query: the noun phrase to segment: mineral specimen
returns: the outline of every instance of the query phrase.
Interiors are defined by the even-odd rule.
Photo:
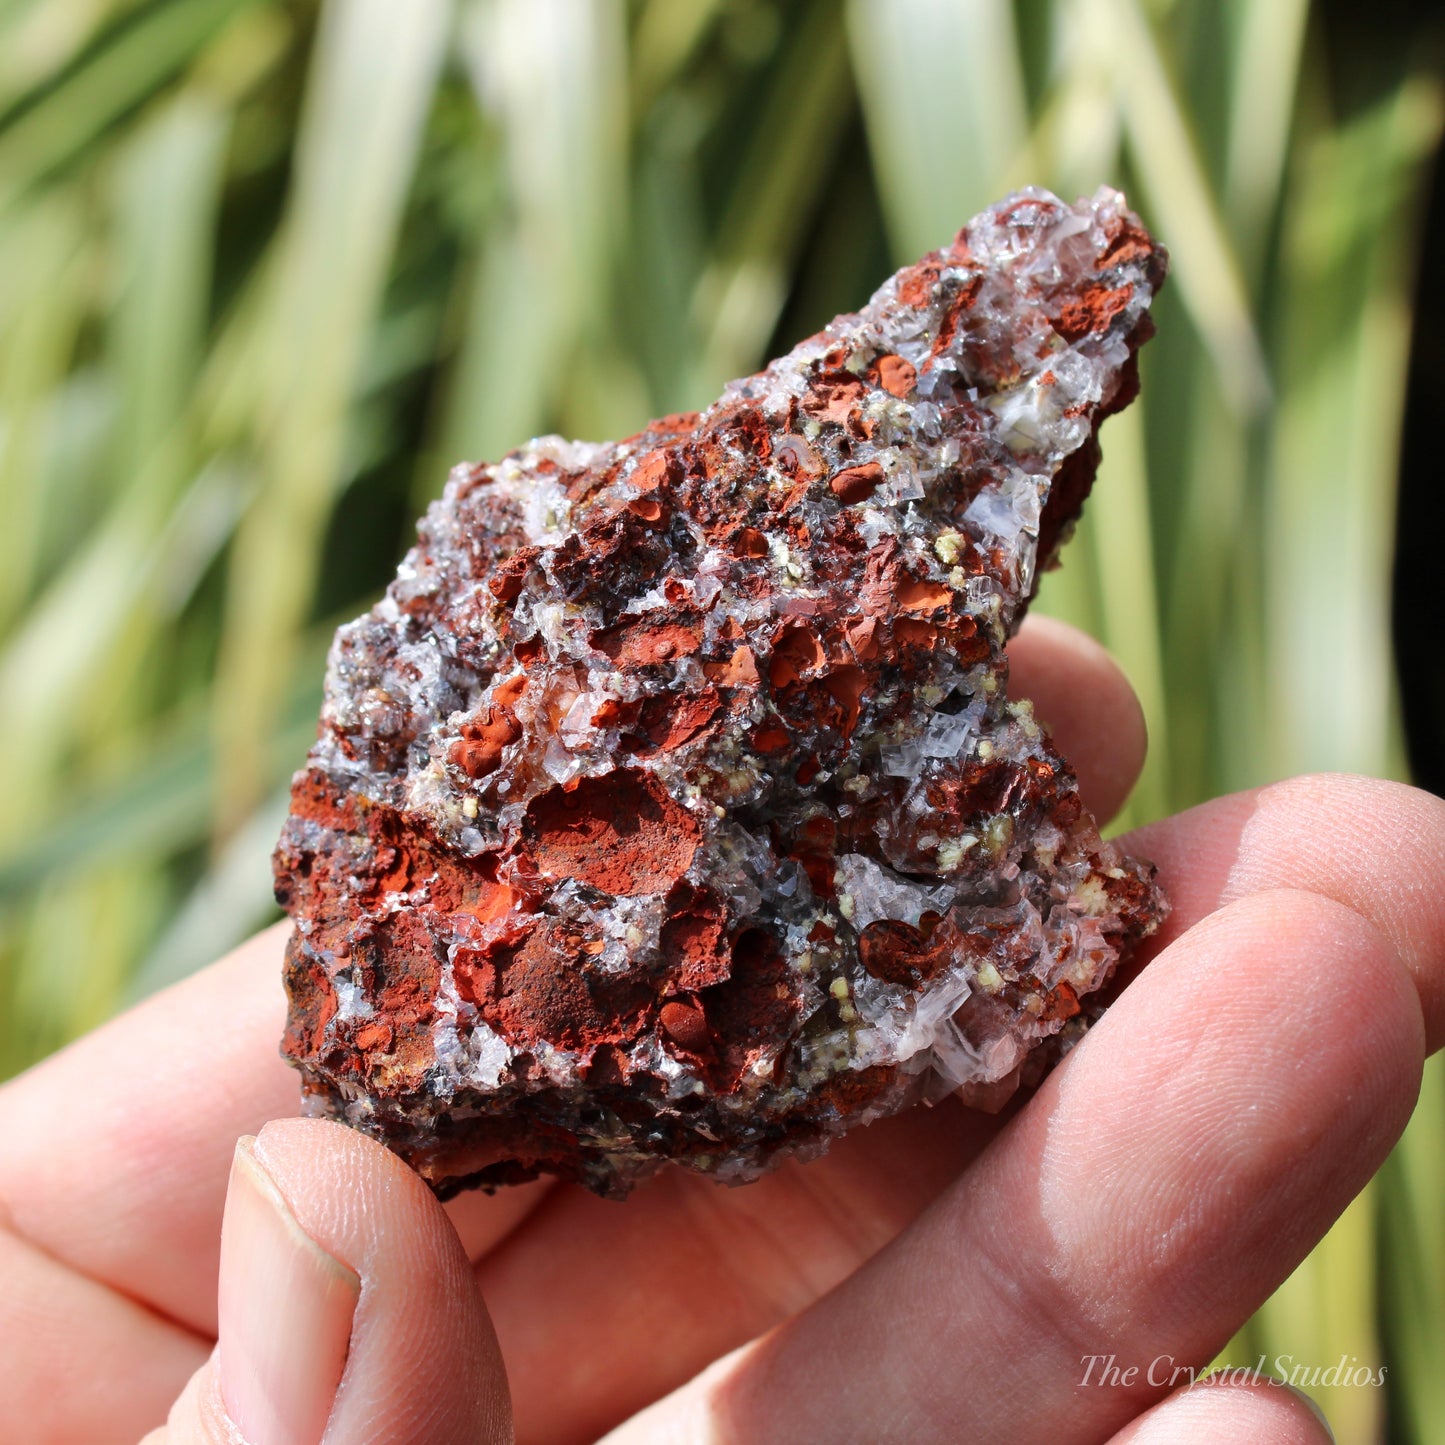
[[[380,605],[335,637],[320,728],[276,854],[277,894],[296,922],[285,965],[291,1010],[283,1050],[302,1072],[307,1106],[361,1128],[400,1151],[441,1193],[555,1173],[617,1196],[668,1159],[733,1182],[753,1178],[779,1157],[817,1151],[844,1129],[950,1090],[995,1099],[1077,1038],[1116,962],[1163,914],[1152,870],[1101,841],[1072,775],[1025,702],[1007,700],[1005,644],[1090,490],[1100,421],[1129,402],[1166,257],[1111,190],[1072,207],[1031,189],[979,215],[952,244],[889,279],[860,313],[842,317],[699,414],[666,417],[627,441],[595,445],[542,437],[495,464],[457,467]]]

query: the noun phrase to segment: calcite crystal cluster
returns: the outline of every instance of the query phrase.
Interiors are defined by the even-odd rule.
[[[277,894],[296,922],[285,965],[291,1011],[283,1051],[301,1070],[308,1109],[343,1119],[392,1146],[443,1193],[555,1173],[617,1196],[668,1159],[732,1182],[753,1178],[781,1156],[815,1152],[849,1127],[959,1087],[979,1102],[998,1098],[1080,1035],[1096,991],[1164,909],[1151,869],[1101,840],[1070,771],[1026,702],[1008,700],[1005,645],[1092,485],[1100,421],[1129,402],[1165,257],[1112,190],[1072,207],[1039,190],[1014,195],[760,374],[732,384],[706,413],[666,417],[626,441],[594,445],[543,437],[494,464],[457,467],[380,605],[336,635],[320,729],[276,854]]]

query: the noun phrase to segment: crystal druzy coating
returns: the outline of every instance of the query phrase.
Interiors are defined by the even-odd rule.
[[[668,1159],[737,1182],[868,1120],[953,1089],[987,1104],[1079,1037],[1101,984],[1165,910],[1151,868],[1101,841],[1071,773],[1026,703],[1007,699],[1005,645],[1093,483],[1099,422],[1131,400],[1165,256],[1112,190],[1072,207],[1039,190],[1012,196],[760,374],[732,384],[705,413],[664,418],[626,441],[593,445],[542,437],[493,465],[457,467],[382,602],[335,637],[320,728],[275,856],[277,895],[296,923],[285,961],[290,1010],[283,1050],[302,1072],[307,1109],[342,1119],[394,1147],[441,1192],[556,1173],[617,1196]]]

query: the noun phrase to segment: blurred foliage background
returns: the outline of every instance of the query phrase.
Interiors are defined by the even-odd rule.
[[[1445,115],[1438,48],[1422,28],[1303,0],[137,0],[0,0],[0,1078],[215,955],[271,917],[267,856],[315,721],[324,650],[334,624],[371,604],[453,460],[494,457],[536,432],[622,436],[656,413],[705,405],[725,381],[816,328],[1011,186],[1034,181],[1071,196],[1120,183],[1174,254],[1139,404],[1105,428],[1105,471],[1082,528],[1040,604],[1103,637],[1133,677],[1149,716],[1152,754],[1124,824],[1292,772],[1329,766],[1397,776],[1404,770],[1390,665],[1389,584],[1413,289],[1429,174]],[[1341,1441],[1445,1442],[1445,1077],[1435,1061],[1415,1123],[1384,1174],[1234,1344],[1229,1358],[1388,1364],[1386,1389],[1321,1389]]]

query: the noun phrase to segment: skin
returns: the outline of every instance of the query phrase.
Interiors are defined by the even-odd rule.
[[[1309,1250],[1380,1165],[1411,1114],[1426,1053],[1445,1042],[1445,803],[1405,787],[1357,778],[1314,776],[1219,800],[1144,829],[1125,845],[1157,861],[1175,911],[1104,1019],[1030,1098],[991,1118],[947,1101],[853,1133],[815,1164],[786,1166],[745,1190],[667,1171],[620,1206],[547,1182],[440,1205],[391,1154],[339,1125],[296,1120],[297,1082],[279,1058],[281,929],[268,930],[208,970],[94,1032],[0,1090],[0,1438],[68,1442],[316,1441],[337,1445],[476,1440],[659,1442],[879,1441],[1316,1442],[1330,1438],[1313,1411],[1290,1391],[1258,1383],[1171,1390],[1144,1377],[1156,1356],[1202,1367]],[[1144,757],[1144,723],[1126,681],[1095,643],[1060,625],[1033,619],[1012,647],[1015,695],[1032,695],[1101,819],[1119,807]],[[243,1384],[246,1331],[300,1342],[283,1358],[305,1403],[277,1425]],[[1082,1357],[1105,1350],[1141,1368],[1133,1384],[1081,1387]],[[340,1329],[331,1357],[313,1341]]]

